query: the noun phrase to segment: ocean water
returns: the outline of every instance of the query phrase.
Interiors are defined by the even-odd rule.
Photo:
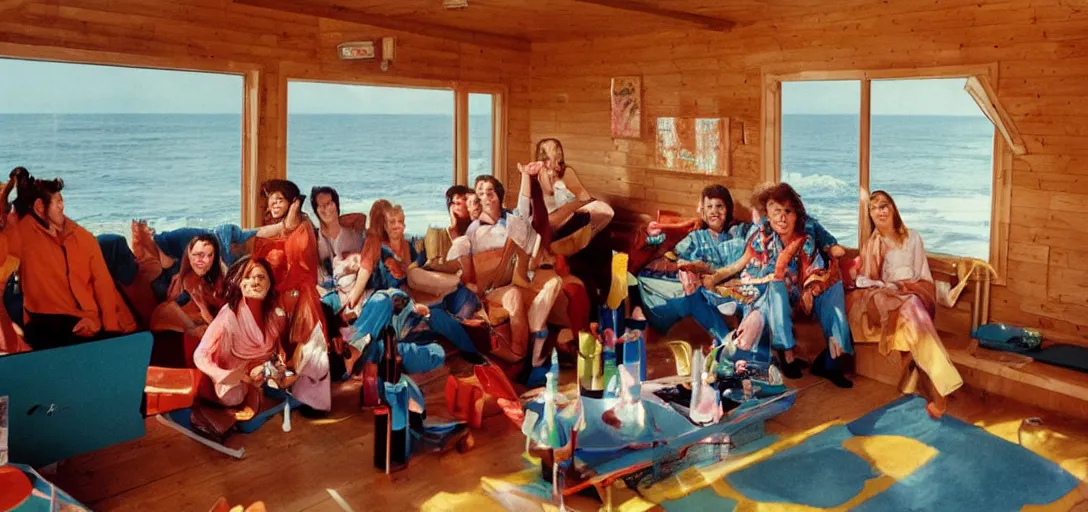
[[[870,190],[886,190],[894,199],[906,225],[922,234],[927,251],[989,259],[994,127],[984,116],[876,116],[871,117]],[[782,130],[782,177],[798,191],[809,213],[818,218],[843,245],[856,246],[859,210],[858,171],[859,119],[857,115],[784,115]]]
[[[131,218],[147,219],[156,230],[240,222],[241,154],[241,117],[233,115],[93,114],[68,115],[0,114],[0,168],[6,173],[18,164],[27,167],[36,177],[63,177],[66,214],[93,232],[129,235]],[[384,198],[404,207],[408,232],[423,233],[428,225],[448,222],[443,193],[453,180],[453,116],[444,115],[317,115],[291,114],[288,120],[288,176],[307,196],[312,186],[327,185],[337,188],[343,212],[367,212],[374,199]],[[489,115],[470,117],[470,177],[491,172],[491,128]],[[307,201],[304,210],[314,216]]]
[[[240,222],[241,118],[235,115],[94,114],[78,115],[0,114],[0,171],[23,165],[38,177],[62,176],[67,214],[93,232],[129,235],[129,220],[143,217],[157,230]],[[374,199],[385,198],[403,205],[409,233],[422,233],[428,225],[443,225],[447,219],[443,194],[453,179],[453,119],[447,115],[290,115],[288,121],[288,176],[307,194],[315,184],[337,187],[344,212],[367,211]],[[908,226],[921,232],[930,251],[988,257],[993,137],[993,127],[984,117],[874,116],[872,122],[871,185],[891,192]],[[814,115],[785,115],[783,121],[783,178],[797,188],[807,207],[844,245],[856,245],[858,206],[858,116]],[[470,177],[491,172],[491,129],[489,116],[473,116],[470,121]]]

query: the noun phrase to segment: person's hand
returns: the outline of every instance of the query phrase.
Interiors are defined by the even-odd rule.
[[[648,224],[646,231],[648,236],[656,236],[662,233],[662,229],[660,225],[657,221],[653,221]]]
[[[885,288],[886,288],[893,291],[898,291],[899,289],[898,285],[894,282],[889,282],[884,284]]]
[[[837,244],[830,247],[830,253],[833,257],[838,258],[845,256],[846,252],[845,248]]]
[[[207,325],[194,325],[185,331],[189,336],[195,339],[202,339],[207,330]]]
[[[540,171],[545,169],[546,164],[538,161],[523,165],[519,163],[518,166],[519,171],[529,176],[534,176],[538,175]]]
[[[856,282],[856,287],[860,288],[864,288],[885,287],[885,283],[881,281],[877,280],[873,280],[864,275],[862,275],[857,277]]]
[[[297,199],[292,202],[286,217],[288,224],[297,225],[300,220],[302,201]]]
[[[709,290],[713,288],[717,284],[717,280],[714,274],[705,274],[702,278],[703,287]]]
[[[88,318],[81,318],[75,325],[71,331],[78,336],[87,338],[93,336],[98,332],[99,328],[96,321]]]
[[[427,306],[419,303],[415,303],[413,307],[414,312],[418,315],[424,317],[428,317],[430,312]]]
[[[345,304],[345,308],[349,310],[355,310],[361,302],[362,295],[362,291],[357,292],[354,288]]]
[[[743,323],[738,328],[733,339],[737,340],[737,346],[740,350],[749,351],[751,350],[758,338],[757,336],[744,336],[747,332]]]
[[[449,226],[453,227],[457,226],[458,221],[458,217],[454,213],[452,204],[448,209],[449,219]]]
[[[701,282],[694,273],[684,270],[680,270],[679,276],[685,295],[691,295],[696,292],[701,284]]]
[[[248,372],[243,375],[241,380],[246,383],[254,385],[256,387],[261,387],[266,379],[264,364],[258,364],[251,368]]]
[[[682,270],[698,274],[712,274],[713,272],[709,266],[709,265],[702,261],[683,261],[677,266]]]

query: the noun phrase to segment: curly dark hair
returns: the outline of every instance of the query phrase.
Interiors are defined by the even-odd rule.
[[[771,201],[790,207],[797,215],[797,221],[794,227],[795,232],[799,233],[803,233],[805,224],[807,222],[808,216],[800,195],[787,183],[780,182],[772,185],[758,188],[752,197],[751,204],[759,211],[762,216],[767,217],[767,205]]]
[[[289,206],[296,200],[305,202],[306,196],[301,194],[299,187],[292,181],[280,179],[271,179],[264,182],[261,186],[260,191],[260,195],[266,206],[269,198],[276,193],[281,194]],[[273,219],[270,214],[266,210],[265,217],[265,225],[280,219]]]

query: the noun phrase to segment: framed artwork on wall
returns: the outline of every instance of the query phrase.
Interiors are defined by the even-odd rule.
[[[611,84],[611,136],[615,138],[641,138],[641,131],[642,98],[641,85],[641,77],[635,76],[613,78]]]
[[[660,117],[656,121],[656,137],[655,166],[660,169],[681,172],[711,175],[729,175],[730,165],[730,131],[729,118]]]

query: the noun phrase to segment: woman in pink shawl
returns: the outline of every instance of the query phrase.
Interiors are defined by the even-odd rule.
[[[227,277],[226,304],[208,327],[194,355],[195,365],[208,377],[201,383],[200,396],[207,401],[227,407],[228,417],[204,410],[205,430],[209,426],[218,433],[225,432],[234,421],[247,421],[260,411],[261,387],[267,382],[279,389],[289,389],[296,398],[305,403],[314,398],[302,392],[301,383],[317,381],[328,372],[327,367],[310,364],[301,366],[284,352],[282,341],[287,333],[287,315],[278,303],[271,266],[265,260],[246,257],[232,265]]]
[[[905,393],[913,393],[920,379],[928,398],[927,411],[933,418],[939,418],[946,411],[946,397],[961,386],[963,381],[943,345],[933,322],[935,311],[935,287],[928,263],[921,235],[915,231],[907,229],[891,196],[882,190],[871,193],[869,209],[873,230],[861,253],[861,268],[856,280],[857,289],[846,296],[848,320],[855,339],[859,342],[877,342],[882,355],[898,350],[902,355],[905,371],[902,388]]]

